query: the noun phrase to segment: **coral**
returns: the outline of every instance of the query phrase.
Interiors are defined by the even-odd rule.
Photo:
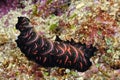
[[[24,8],[25,7],[24,2],[23,0],[0,0],[0,18],[4,15],[8,13],[10,10],[14,10],[18,8]]]
[[[68,6],[69,8],[70,2],[72,0],[45,0],[41,1],[32,1],[35,3],[33,11],[33,15],[40,16],[44,17],[43,18],[47,17],[52,14],[57,15],[55,16],[59,16],[63,14],[63,12],[64,14],[66,10],[67,11]]]
[[[62,14],[60,15],[56,15],[52,13],[49,13],[50,6],[57,0],[0,0],[0,80],[9,80],[7,79],[14,80],[16,79],[21,80],[51,80],[55,79],[62,80],[95,80],[120,80],[120,47],[120,22],[119,15],[120,9],[119,4],[120,6],[120,1],[118,0],[95,0],[91,1],[87,0],[71,0],[70,5],[64,9],[61,9]],[[15,40],[19,34],[19,30],[18,32],[14,27],[17,22],[17,17],[21,16],[22,15],[26,16],[31,19],[32,24],[36,26],[36,30],[45,37],[52,40],[55,40],[55,35],[57,34],[63,40],[71,40],[72,37],[76,42],[87,42],[85,43],[89,44],[93,43],[96,47],[97,45],[98,50],[95,54],[95,56],[91,58],[92,65],[88,71],[84,72],[78,72],[74,70],[60,68],[56,67],[52,68],[46,68],[38,65],[26,59],[26,58],[19,49],[16,45]],[[40,10],[42,5],[46,7],[49,14],[43,15],[45,14],[38,10]],[[16,8],[17,1],[19,2],[20,1],[18,8]],[[12,4],[4,4],[8,2]],[[43,9],[42,11],[46,13]],[[58,1],[62,1],[64,0],[60,0]],[[19,7],[19,6],[23,6],[23,7]],[[56,7],[53,8],[56,9]],[[13,3],[10,2],[12,1]],[[30,2],[33,1],[32,3]],[[48,1],[47,3],[45,2]],[[25,9],[24,6],[25,4]]]
[[[6,44],[8,41],[9,40],[7,34],[1,33],[0,34],[0,45]]]
[[[120,7],[119,9],[116,13],[116,20],[120,22]]]
[[[78,34],[83,35],[83,37],[79,37],[83,40],[81,41],[84,42],[89,45],[89,44],[93,44],[98,45],[99,49],[102,54],[106,52],[104,50],[108,48],[110,44],[111,45],[112,43],[111,42],[113,38],[113,36],[114,36],[116,32],[115,32],[117,28],[117,26],[118,26],[116,21],[105,11],[103,11],[99,8],[98,8],[94,11],[97,11],[97,13],[94,17],[94,15],[90,16],[88,16],[86,21],[81,23],[80,27],[77,31]],[[93,9],[92,12],[94,12]],[[101,43],[103,44],[100,44]]]

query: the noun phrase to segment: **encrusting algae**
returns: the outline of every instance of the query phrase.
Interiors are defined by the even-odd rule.
[[[119,18],[120,13],[119,0],[109,0],[111,1],[106,0],[102,1],[96,0],[92,1],[78,0],[31,0],[24,0],[26,1],[20,0],[18,2],[11,3],[13,2],[14,1],[10,0],[3,3],[1,0],[0,3],[1,5],[0,10],[2,10],[2,13],[0,13],[0,79],[3,80],[13,79],[24,80],[32,80],[36,79],[41,80],[62,80],[66,79],[75,80],[82,80],[86,79],[101,80],[105,79],[106,80],[119,80],[120,78],[120,24],[120,16]],[[80,42],[82,43],[86,43],[86,45],[88,45],[92,43],[98,50],[95,54],[90,60],[92,63],[92,65],[87,71],[83,72],[79,72],[75,70],[71,70],[66,68],[61,68],[57,67],[47,68],[37,64],[27,59],[25,56],[17,46],[16,42],[15,41],[20,33],[19,31],[15,29],[15,25],[17,22],[17,17],[21,17],[19,16],[24,16],[29,18],[32,24],[38,33],[44,37],[54,41],[57,34],[59,36],[61,40],[65,41],[73,39],[76,43]],[[13,5],[8,5],[9,2],[9,4],[13,3],[11,4]],[[40,5],[43,4],[44,2],[44,5]],[[7,6],[4,5],[7,4]],[[61,3],[63,2],[64,4]]]

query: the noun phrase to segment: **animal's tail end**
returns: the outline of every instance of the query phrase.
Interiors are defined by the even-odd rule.
[[[86,45],[85,53],[85,57],[90,58],[93,56],[94,56],[94,55],[97,50],[97,48],[91,45],[88,47]]]

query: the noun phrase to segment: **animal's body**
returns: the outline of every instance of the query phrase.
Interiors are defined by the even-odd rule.
[[[88,47],[84,44],[79,43],[75,43],[73,40],[69,41],[64,41],[57,37],[55,41],[52,41],[46,38],[41,37],[35,30],[33,26],[31,25],[30,24],[30,20],[28,18],[24,17],[19,17],[18,19],[18,23],[16,25],[16,30],[17,28],[20,32],[20,35],[19,35],[17,40],[16,41],[17,45],[20,49],[25,55],[28,59],[33,61],[43,66],[48,67],[52,67],[56,66],[61,67],[72,69],[75,69],[81,72],[88,70],[89,68],[92,64],[90,61],[90,59],[94,54],[94,53],[96,50],[96,48],[92,46],[92,45]]]

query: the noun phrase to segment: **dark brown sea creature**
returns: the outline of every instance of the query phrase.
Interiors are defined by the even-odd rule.
[[[96,50],[96,48],[91,45],[90,46],[86,46],[86,44],[76,43],[72,38],[71,41],[64,41],[62,40],[57,36],[55,41],[52,41],[46,38],[41,37],[30,24],[30,20],[28,18],[24,17],[18,17],[18,23],[16,25],[16,29],[17,29],[21,32],[16,41],[17,45],[20,49],[25,55],[28,59],[33,61],[45,67],[54,67],[56,66],[65,68],[74,69],[75,69],[82,72],[88,70],[89,68],[92,64],[90,61],[90,59],[94,54],[94,53]]]

